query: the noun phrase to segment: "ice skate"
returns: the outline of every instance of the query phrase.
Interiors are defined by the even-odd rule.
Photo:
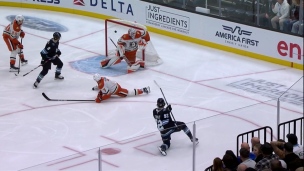
[[[38,86],[39,82],[36,81],[33,85],[33,87],[35,90]]]
[[[150,92],[150,87],[148,86],[149,87],[145,87],[142,89],[144,93],[149,94]]]
[[[164,146],[159,146],[158,148],[160,152],[163,156],[166,156],[167,155],[166,150]]]
[[[197,145],[199,143],[198,138],[195,138],[195,144]],[[193,139],[191,139],[191,142],[193,142]]]
[[[28,62],[28,60],[22,59],[21,60],[21,65],[23,66],[27,64]]]
[[[11,64],[10,67],[10,72],[18,72],[19,68],[14,66],[14,65]]]
[[[55,76],[55,80],[58,79],[59,80],[63,80],[64,78],[64,77],[60,75],[62,74],[56,74]]]

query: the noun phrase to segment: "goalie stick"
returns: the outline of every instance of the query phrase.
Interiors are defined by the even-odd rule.
[[[166,104],[168,107],[168,103],[162,90],[162,89],[154,79],[154,82],[159,88],[162,94]],[[170,113],[174,121],[175,123],[176,121],[172,112],[171,110]],[[175,125],[177,128],[176,122]]]
[[[65,99],[51,99],[43,92],[42,94],[45,99],[49,101],[94,101],[95,103],[95,100],[79,100]]]

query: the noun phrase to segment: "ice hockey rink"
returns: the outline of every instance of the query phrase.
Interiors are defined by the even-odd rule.
[[[98,150],[100,146],[101,153],[101,166],[103,171],[183,171],[192,170],[193,148],[191,142],[183,132],[172,134],[171,146],[167,156],[162,156],[157,148],[162,142],[151,112],[156,106],[156,99],[163,96],[154,81],[160,85],[168,101],[173,107],[173,114],[176,120],[185,122],[192,131],[194,122],[196,126],[196,135],[200,141],[196,148],[196,170],[202,170],[211,165],[215,157],[222,157],[227,149],[236,151],[236,136],[241,133],[265,126],[271,126],[274,130],[274,139],[276,139],[277,105],[277,99],[280,94],[249,91],[259,86],[285,91],[298,81],[289,91],[293,91],[300,98],[281,101],[281,113],[280,122],[298,118],[303,116],[303,79],[303,71],[287,67],[253,59],[156,34],[150,33],[153,44],[157,52],[163,61],[161,65],[150,67],[131,74],[125,74],[125,67],[123,63],[110,69],[100,69],[98,57],[104,55],[104,21],[97,19],[62,13],[46,11],[5,7],[0,7],[0,28],[3,28],[10,23],[6,16],[20,14],[59,23],[67,28],[67,32],[61,32],[62,36],[60,41],[61,59],[64,64],[62,71],[64,81],[54,80],[55,65],[44,78],[37,89],[31,88],[41,69],[40,67],[26,76],[21,76],[39,65],[41,60],[40,52],[51,37],[53,33],[34,28],[22,27],[26,34],[23,41],[25,58],[29,60],[29,64],[22,66],[19,76],[9,72],[9,58],[10,54],[3,40],[0,41],[0,75],[1,79],[0,90],[0,171],[7,171],[23,170],[27,171],[66,170],[77,171],[98,170]],[[98,92],[90,90],[96,84],[92,78],[94,72],[100,73],[119,83],[123,87],[130,89],[150,86],[151,94],[133,97],[121,98],[112,98],[99,104],[91,102],[48,101],[41,95],[43,91],[52,99],[77,99],[94,100]]]

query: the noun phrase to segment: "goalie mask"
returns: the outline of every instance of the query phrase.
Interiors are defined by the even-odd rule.
[[[25,19],[24,19],[23,15],[16,15],[15,20],[17,21],[18,25],[22,25]]]
[[[136,34],[136,30],[134,28],[130,28],[128,31],[129,36],[133,39],[134,39]]]
[[[157,103],[157,107],[162,108],[165,106],[165,102],[163,98],[158,98]]]
[[[98,73],[97,73],[93,75],[93,79],[97,82],[100,81],[101,77]]]

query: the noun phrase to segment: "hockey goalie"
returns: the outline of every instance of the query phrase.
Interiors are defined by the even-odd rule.
[[[127,73],[131,73],[136,71],[140,68],[144,68],[146,63],[142,60],[136,60],[136,52],[139,50],[144,50],[146,46],[150,40],[149,32],[145,30],[141,30],[133,28],[129,28],[128,33],[123,35],[119,38],[117,43],[116,54],[101,61],[101,67],[103,68],[107,68],[113,65],[117,64],[121,62],[121,60],[125,60],[128,64],[127,69]]]

